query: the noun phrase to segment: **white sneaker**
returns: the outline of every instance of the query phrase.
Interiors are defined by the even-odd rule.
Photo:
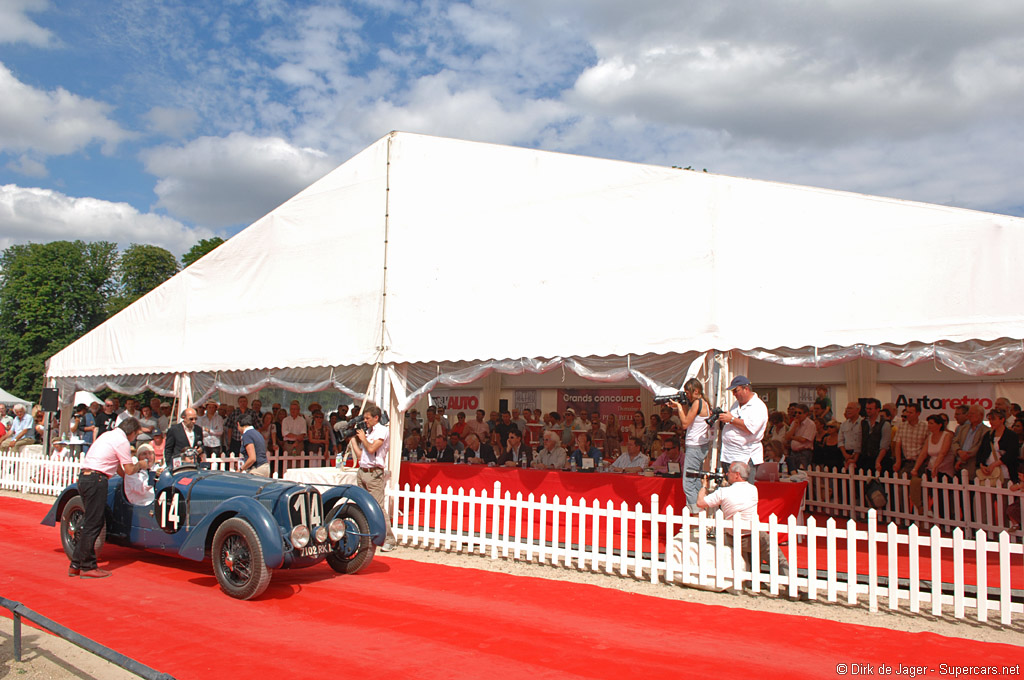
[[[396,543],[392,541],[386,541],[384,545],[380,548],[382,552],[389,552],[395,550],[397,547]]]

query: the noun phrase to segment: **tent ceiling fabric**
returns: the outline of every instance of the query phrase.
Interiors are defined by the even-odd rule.
[[[49,359],[49,377],[150,375],[389,364],[424,364],[531,358],[658,355],[720,349],[878,346],[1024,338],[1024,311],[987,292],[1006,290],[1024,242],[1024,219],[941,206],[660,167],[394,132],[375,143],[140,300]],[[780,271],[810,294],[827,291],[828,305],[784,305],[785,315],[767,292]],[[450,300],[459,300],[453,321]]]

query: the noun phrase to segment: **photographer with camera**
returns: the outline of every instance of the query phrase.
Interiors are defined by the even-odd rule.
[[[710,474],[702,476],[697,502],[698,508],[706,510],[721,507],[725,521],[737,518],[746,523],[759,521],[757,509],[759,498],[756,486],[749,482],[753,470],[745,462],[733,462],[729,467],[725,479],[727,484],[719,487],[708,496],[708,479]],[[751,538],[748,532],[744,531],[741,537],[741,551],[749,566],[751,560]],[[759,532],[759,555],[762,562],[769,558],[769,541],[766,533]],[[779,572],[784,575],[788,574],[788,562],[780,550],[779,555]]]
[[[360,452],[358,474],[358,485],[370,493],[381,508],[386,520],[387,536],[381,551],[387,552],[395,549],[396,543],[391,527],[391,521],[386,508],[385,495],[385,475],[389,450],[389,428],[381,422],[381,409],[375,405],[369,405],[363,412],[363,420],[364,426],[355,430],[354,435],[358,440]]]
[[[675,408],[685,432],[685,440],[684,471],[701,471],[709,449],[710,429],[707,419],[712,415],[712,409],[705,396],[702,384],[694,377],[685,382],[683,387],[687,405],[675,400],[669,400],[668,404]],[[695,512],[700,483],[697,478],[683,475],[683,485],[687,503]]]
[[[741,462],[748,465],[750,476],[754,477],[757,465],[763,462],[763,452],[762,441],[768,422],[768,408],[754,391],[749,380],[746,376],[739,375],[734,377],[728,388],[737,400],[729,411],[721,414],[718,421],[723,424],[720,466],[723,470],[727,470],[732,462]]]

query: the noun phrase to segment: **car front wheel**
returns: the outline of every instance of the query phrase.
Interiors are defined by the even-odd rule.
[[[69,560],[74,560],[74,553],[78,540],[78,533],[84,519],[84,504],[80,496],[75,496],[66,503],[61,514],[60,531],[62,546]],[[95,552],[97,559],[105,542],[106,532],[105,522],[94,544]]]
[[[337,572],[352,574],[357,573],[372,561],[376,548],[373,544],[369,535],[369,524],[362,510],[355,503],[343,503],[332,510],[328,518],[328,525],[333,519],[340,518],[346,523],[346,535],[337,545],[334,551],[328,554],[326,558],[330,566]]]
[[[221,588],[225,593],[238,599],[247,600],[262,594],[269,584],[273,572],[265,564],[262,546],[254,529],[246,520],[235,517],[227,520],[219,526],[214,536],[212,550],[214,572]]]

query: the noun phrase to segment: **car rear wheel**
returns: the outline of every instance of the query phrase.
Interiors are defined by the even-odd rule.
[[[247,600],[262,594],[269,584],[273,572],[265,564],[262,546],[254,529],[246,520],[235,517],[227,520],[219,526],[213,538],[212,553],[214,571],[221,589],[227,594],[238,599]]]
[[[351,574],[357,573],[372,561],[376,548],[373,544],[369,535],[369,524],[362,510],[355,503],[343,503],[332,510],[328,518],[328,524],[334,519],[339,518],[344,520],[346,527],[346,535],[338,544],[334,551],[328,554],[326,558],[330,566],[337,572]]]
[[[84,519],[84,504],[80,496],[76,496],[66,503],[61,514],[60,529],[62,546],[69,560],[73,560],[75,548],[78,540],[78,532]],[[105,522],[94,544],[96,557],[99,558],[101,550],[105,542],[106,532]]]

